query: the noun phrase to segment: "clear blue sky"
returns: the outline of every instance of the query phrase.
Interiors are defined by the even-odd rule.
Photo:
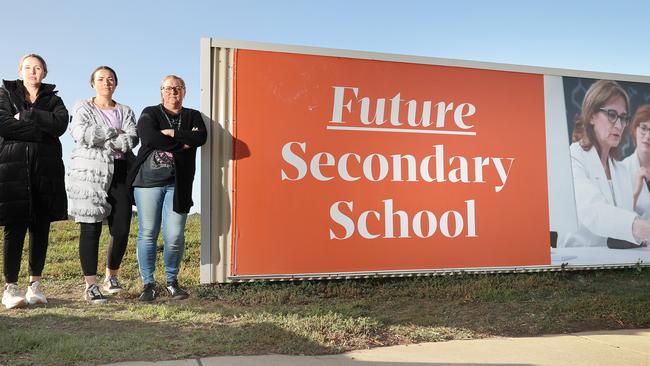
[[[373,0],[268,0],[220,1],[116,0],[108,2],[35,0],[31,1],[8,0],[2,3],[0,78],[17,79],[17,61],[24,54],[34,52],[45,57],[50,70],[45,82],[56,84],[68,108],[77,100],[92,96],[93,92],[88,83],[89,73],[100,64],[115,67],[119,77],[119,86],[115,95],[117,101],[132,106],[137,116],[145,106],[159,102],[158,85],[163,76],[172,73],[184,78],[189,89],[184,106],[199,109],[199,39],[208,37],[447,58],[642,75],[650,75],[650,5],[643,1],[465,1],[405,0],[395,1]],[[66,164],[73,144],[67,133],[63,141]],[[194,197],[198,205],[198,182]]]

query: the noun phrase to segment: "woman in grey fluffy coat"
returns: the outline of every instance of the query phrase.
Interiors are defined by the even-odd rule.
[[[135,159],[132,150],[138,143],[134,113],[128,106],[115,102],[112,98],[118,83],[117,75],[113,69],[107,66],[99,66],[91,75],[90,84],[95,89],[96,95],[88,100],[79,101],[74,107],[70,130],[75,143],[67,176],[66,188],[68,196],[68,212],[80,226],[79,254],[86,285],[83,297],[92,304],[97,304],[107,302],[97,283],[97,273],[99,242],[103,221],[107,220],[110,233],[107,254],[106,275],[103,286],[104,291],[112,294],[123,290],[117,278],[122,260],[127,247],[132,211],[129,189],[126,184],[126,174],[130,165]]]

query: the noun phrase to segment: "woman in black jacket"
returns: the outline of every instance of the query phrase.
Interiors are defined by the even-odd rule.
[[[3,79],[3,85],[0,89],[0,226],[4,226],[3,269],[6,284],[1,303],[10,309],[28,304],[47,303],[40,281],[48,246],[50,222],[67,219],[67,201],[64,182],[64,167],[62,159],[62,148],[59,138],[66,130],[69,117],[63,102],[55,90],[55,85],[42,83],[47,74],[47,64],[41,56],[31,53],[20,59],[19,74],[23,79],[8,81]],[[29,267],[30,281],[24,298],[17,284],[25,236],[29,229]]]
[[[137,131],[142,143],[134,166],[130,171],[127,183],[131,182],[138,214],[137,256],[144,289],[140,297],[140,301],[152,301],[156,298],[154,275],[158,234],[162,225],[163,234],[166,289],[172,299],[185,299],[189,294],[178,285],[177,277],[184,252],[185,241],[184,232],[187,215],[192,205],[192,189],[195,171],[195,161],[197,148],[206,142],[207,132],[200,112],[182,106],[185,93],[185,83],[179,76],[169,75],[163,79],[160,89],[162,103],[144,109],[137,123]]]

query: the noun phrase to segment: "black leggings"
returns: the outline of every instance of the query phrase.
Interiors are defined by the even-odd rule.
[[[120,266],[127,247],[129,233],[132,213],[132,208],[129,190],[126,183],[127,164],[125,160],[115,160],[114,167],[114,173],[107,199],[112,207],[111,212],[107,219],[109,228],[110,235],[107,252],[107,267],[111,270],[118,270]],[[102,227],[102,222],[95,223],[80,223],[80,230],[79,251],[82,270],[85,276],[93,276],[97,274],[99,243]]]
[[[50,222],[47,218],[35,217],[31,223],[23,223],[9,224],[4,227],[4,240],[3,253],[4,257],[3,268],[6,283],[16,283],[19,275],[25,236],[29,229],[29,272],[30,276],[41,276],[44,266],[48,246]]]

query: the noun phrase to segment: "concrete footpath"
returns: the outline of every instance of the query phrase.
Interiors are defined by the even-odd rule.
[[[559,366],[563,365],[580,366],[619,365],[650,366],[650,329],[635,330],[587,332],[564,335],[520,338],[491,338],[472,340],[427,343],[414,345],[377,348],[350,352],[338,355],[318,356],[296,356],[274,355],[250,356],[222,356],[193,359],[153,362],[124,362],[109,365],[113,366],[281,366],[313,365],[318,366],[340,366],[344,365],[359,366],[379,365],[384,366],[451,365],[493,366],[497,365],[522,366]]]

